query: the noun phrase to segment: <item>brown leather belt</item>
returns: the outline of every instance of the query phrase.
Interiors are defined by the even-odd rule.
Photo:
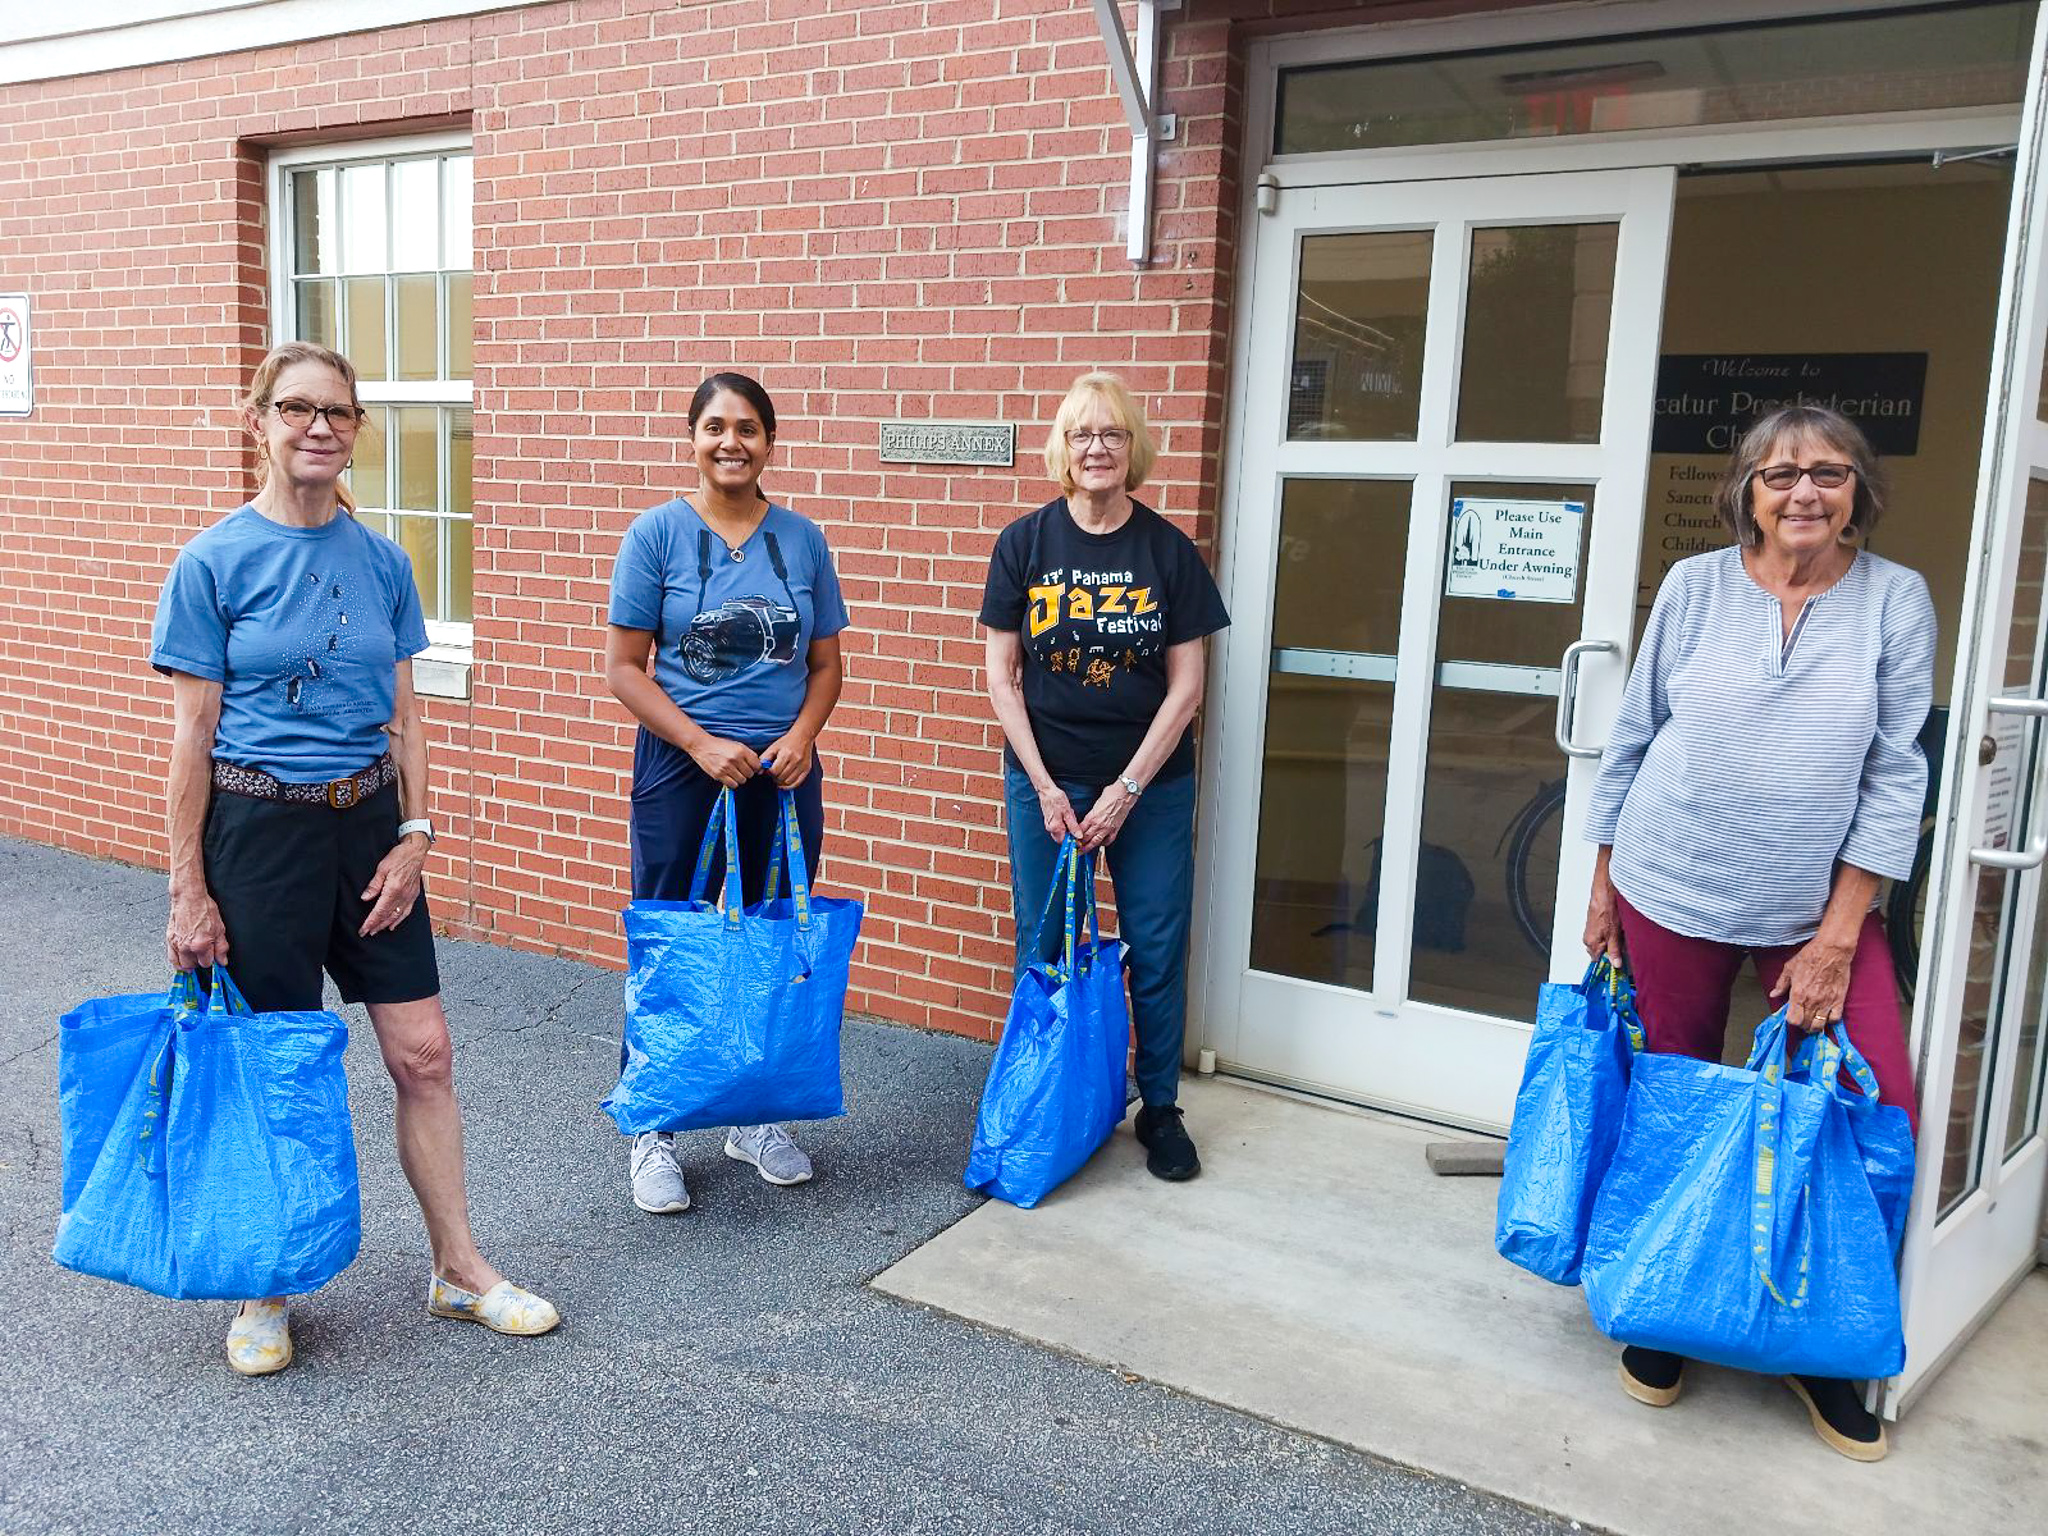
[[[323,804],[340,811],[350,810],[399,778],[393,758],[387,753],[367,768],[354,775],[333,781],[304,783],[282,781],[265,772],[215,759],[212,765],[212,784],[216,789],[249,797],[307,804]]]

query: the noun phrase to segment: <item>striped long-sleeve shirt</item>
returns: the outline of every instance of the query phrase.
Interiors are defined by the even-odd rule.
[[[1736,547],[1680,560],[1660,588],[1592,794],[1586,834],[1611,848],[1614,885],[1635,908],[1670,931],[1749,947],[1802,943],[1816,932],[1840,861],[1895,879],[1910,874],[1919,833],[1928,766],[1916,740],[1931,705],[1936,620],[1924,579],[1911,570],[1862,550],[1837,585],[1808,600],[1787,639],[1779,600],[1749,577]]]

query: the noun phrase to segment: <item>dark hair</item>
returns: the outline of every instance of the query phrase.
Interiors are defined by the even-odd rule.
[[[728,391],[739,395],[753,407],[767,432],[772,436],[776,431],[776,413],[769,395],[759,382],[749,376],[735,372],[720,372],[707,377],[694,392],[687,414],[687,423],[693,431],[708,405],[717,394]]]
[[[1784,405],[1761,418],[1741,436],[1717,494],[1716,505],[1722,520],[1743,546],[1755,547],[1762,537],[1751,512],[1751,487],[1756,472],[1779,445],[1789,439],[1816,439],[1842,455],[1854,469],[1854,498],[1848,528],[1860,538],[1868,535],[1884,513],[1888,483],[1869,438],[1854,422],[1834,410],[1811,404]]]

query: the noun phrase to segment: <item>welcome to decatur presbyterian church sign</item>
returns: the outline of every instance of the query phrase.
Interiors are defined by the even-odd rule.
[[[1772,409],[1788,404],[1812,404],[1838,411],[1861,427],[1882,457],[1910,456],[1917,452],[1927,361],[1927,353],[1730,354],[1670,354],[1659,358],[1652,450],[1659,453],[1726,456],[1743,430]]]

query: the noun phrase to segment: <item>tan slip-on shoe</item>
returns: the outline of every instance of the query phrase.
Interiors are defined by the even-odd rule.
[[[559,1312],[546,1300],[503,1279],[481,1296],[433,1275],[430,1279],[427,1310],[436,1317],[475,1322],[504,1335],[533,1336],[548,1333],[560,1323]]]
[[[244,1376],[263,1376],[283,1370],[293,1360],[293,1349],[289,1331],[287,1309],[283,1302],[253,1301],[245,1304],[232,1322],[226,1340],[227,1359],[231,1369]]]

